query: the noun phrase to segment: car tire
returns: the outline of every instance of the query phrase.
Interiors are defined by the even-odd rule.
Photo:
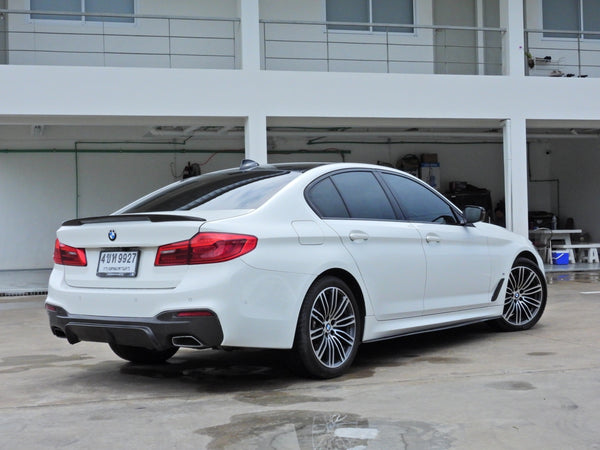
[[[110,347],[116,355],[123,359],[133,363],[144,364],[159,364],[164,362],[173,356],[178,351],[178,347],[173,347],[163,350],[155,350],[139,347],[122,345],[114,343],[109,343]]]
[[[547,298],[547,289],[544,275],[535,263],[525,258],[518,258],[512,266],[508,280],[502,317],[490,322],[493,327],[502,331],[520,331],[530,329],[538,322],[544,311]]]
[[[311,377],[323,379],[336,377],[342,375],[351,365],[356,355],[362,336],[363,323],[359,308],[354,294],[347,284],[337,277],[327,276],[315,281],[305,296],[300,312],[295,339],[294,351],[302,373]]]

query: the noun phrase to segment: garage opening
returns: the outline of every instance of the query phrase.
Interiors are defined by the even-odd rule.
[[[598,180],[597,169],[600,165],[600,129],[596,123],[570,122],[555,123],[532,121],[528,123],[528,196],[530,219],[529,227],[530,231],[536,228],[548,228],[560,232],[552,231],[553,242],[557,250],[569,253],[571,263],[586,263],[598,261],[588,261],[589,249],[586,245],[597,244],[600,248],[600,212],[597,207]],[[579,244],[583,247],[570,249],[563,246]]]
[[[342,162],[360,162],[398,168],[421,178],[461,208],[467,205],[478,205],[486,208],[488,221],[504,226],[504,198],[505,194],[502,127],[499,121],[463,121],[349,120],[322,120],[314,121],[274,118],[268,121],[268,159],[270,163],[309,161]]]

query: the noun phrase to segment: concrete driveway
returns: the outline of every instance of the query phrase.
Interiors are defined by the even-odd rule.
[[[319,381],[298,378],[286,368],[284,353],[272,351],[181,351],[165,366],[136,366],[119,360],[105,344],[81,343],[73,346],[50,335],[42,297],[0,299],[0,449],[73,448],[160,448],[303,449],[307,448],[350,449],[470,449],[600,449],[600,284],[597,274],[553,275],[547,312],[535,329],[519,333],[497,333],[481,325],[362,346],[352,372],[339,379]]]

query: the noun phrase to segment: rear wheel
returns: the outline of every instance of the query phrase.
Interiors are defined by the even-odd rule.
[[[163,350],[153,350],[145,348],[109,343],[110,347],[116,355],[123,359],[134,363],[147,364],[157,364],[162,363],[169,359],[178,351],[178,347],[173,347]]]
[[[510,273],[505,298],[503,313],[502,317],[492,322],[496,327],[504,331],[517,331],[529,329],[537,323],[542,315],[545,308],[547,296],[547,289],[545,280],[543,275],[536,264],[525,258],[518,258],[515,262]]]
[[[327,276],[316,281],[307,292],[301,309],[296,333],[295,350],[303,370],[309,375],[316,378],[330,378],[342,375],[350,366],[355,358],[362,334],[362,321],[358,306],[354,295],[350,288],[341,280],[335,277]]]

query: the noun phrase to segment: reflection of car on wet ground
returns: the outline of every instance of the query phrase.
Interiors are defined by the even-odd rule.
[[[342,374],[351,365],[360,343],[487,320],[502,330],[520,330],[532,327],[542,315],[546,300],[546,286],[540,258],[527,239],[481,221],[481,210],[470,206],[462,213],[439,194],[415,178],[391,168],[357,164],[283,164],[262,166],[247,160],[239,168],[211,173],[177,182],[144,197],[109,216],[77,219],[65,222],[58,232],[46,306],[53,333],[71,342],[88,341],[107,342],[117,355],[135,363],[158,363],[167,360],[181,347],[196,348],[243,347],[293,349],[297,364],[311,376],[326,378]]]

